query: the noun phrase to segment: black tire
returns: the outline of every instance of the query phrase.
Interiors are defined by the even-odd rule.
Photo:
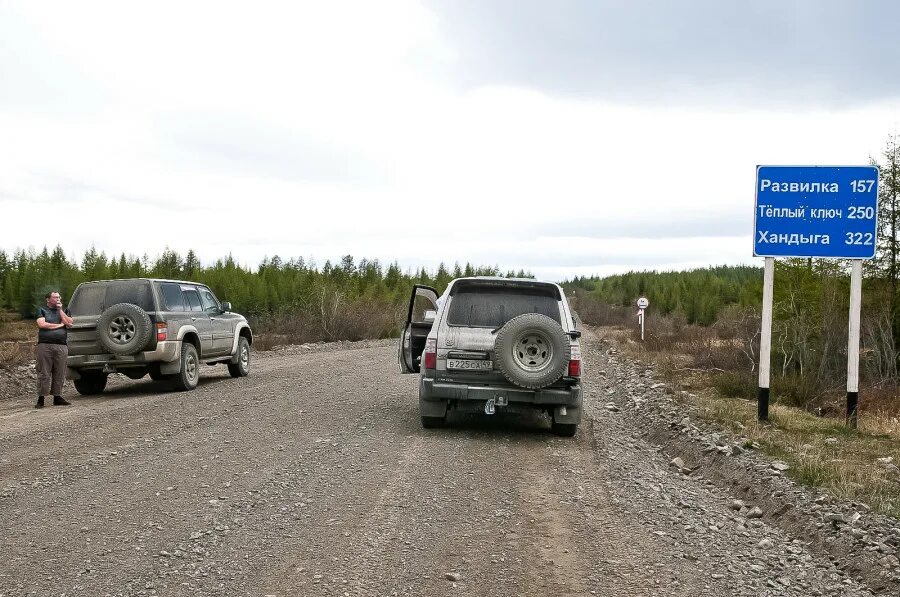
[[[97,322],[97,332],[100,343],[112,354],[121,355],[129,355],[136,354],[144,350],[150,341],[153,328],[151,320],[146,311],[136,305],[128,303],[119,303],[109,307],[102,312]]]
[[[107,385],[108,375],[97,372],[81,372],[81,378],[73,381],[75,388],[82,395],[96,395],[102,393]]]
[[[445,417],[421,416],[421,421],[422,427],[427,429],[438,428],[444,426],[445,422]]]
[[[246,337],[242,336],[239,339],[237,349],[237,356],[238,362],[233,364],[228,362],[228,371],[232,378],[245,377],[249,374],[251,352],[250,347],[250,343]]]
[[[553,433],[558,436],[565,437],[573,437],[576,433],[578,425],[573,423],[561,423],[553,422],[551,428]]]
[[[499,331],[496,338],[494,352],[496,365],[506,379],[515,385],[527,389],[539,389],[555,383],[566,373],[571,353],[571,347],[569,338],[558,322],[547,316],[535,313],[521,315],[509,320]]]
[[[197,387],[199,380],[200,363],[198,353],[196,347],[192,344],[188,342],[183,342],[181,352],[181,364],[180,371],[172,377],[173,386],[176,391],[190,391]]]

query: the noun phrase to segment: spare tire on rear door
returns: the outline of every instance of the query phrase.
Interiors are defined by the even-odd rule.
[[[555,383],[563,376],[567,369],[571,354],[571,347],[569,339],[559,323],[546,315],[534,313],[527,313],[509,320],[499,331],[495,342],[494,357],[498,368],[511,383],[526,389],[539,389]]]
[[[153,329],[151,320],[146,311],[136,305],[129,303],[120,303],[111,306],[102,312],[97,322],[97,331],[100,342],[110,353],[118,355],[131,355],[141,352],[149,343]]]

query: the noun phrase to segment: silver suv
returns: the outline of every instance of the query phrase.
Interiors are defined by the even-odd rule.
[[[195,282],[152,279],[128,279],[83,283],[76,288],[69,305],[74,322],[68,334],[68,375],[79,393],[86,395],[101,393],[105,389],[109,373],[121,373],[132,379],[139,379],[149,374],[153,380],[168,380],[176,390],[191,390],[198,385],[200,364],[226,364],[232,377],[243,377],[249,374],[252,331],[243,315],[231,312],[230,302],[221,303],[207,286]]]
[[[489,415],[503,408],[531,408],[550,413],[553,433],[573,437],[581,420],[582,406],[580,332],[562,289],[557,284],[527,279],[474,277],[454,279],[440,298],[432,287],[417,285],[413,288],[406,324],[399,346],[399,360],[402,373],[420,373],[419,402],[422,425],[427,428],[444,424],[448,409],[478,409]]]

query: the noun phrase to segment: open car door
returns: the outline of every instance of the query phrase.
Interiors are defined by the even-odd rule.
[[[414,285],[411,295],[406,323],[400,341],[398,357],[402,373],[418,373],[420,369],[420,360],[425,347],[426,338],[431,329],[437,308],[437,293],[435,289],[422,285]]]

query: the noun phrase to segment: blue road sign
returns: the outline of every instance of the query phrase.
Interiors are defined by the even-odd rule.
[[[871,259],[875,256],[877,233],[878,168],[874,166],[757,166],[754,238],[754,255],[768,257],[813,257]]]

